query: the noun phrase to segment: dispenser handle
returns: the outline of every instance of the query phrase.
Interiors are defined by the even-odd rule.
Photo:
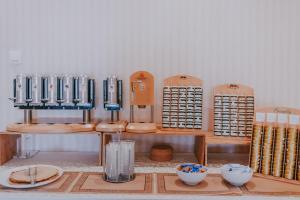
[[[103,102],[104,109],[106,104],[106,103],[108,100],[108,87],[107,89],[108,85],[108,81],[107,80],[103,80],[103,100],[104,104]]]
[[[121,109],[123,106],[123,87],[122,80],[118,80],[117,83],[117,100],[120,107]]]
[[[88,82],[88,100],[89,102],[92,106],[93,108],[95,105],[95,80],[93,79],[89,79]]]

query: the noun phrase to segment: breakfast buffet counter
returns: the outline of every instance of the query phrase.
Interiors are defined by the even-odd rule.
[[[10,190],[0,189],[0,199],[11,200],[18,200],[22,199],[27,200],[32,200],[36,199],[41,200],[86,200],[91,199],[95,200],[99,199],[109,199],[113,200],[134,199],[148,200],[149,199],[180,200],[184,199],[189,200],[203,199],[208,200],[224,200],[229,198],[233,200],[238,199],[250,200],[255,199],[255,200],[262,199],[289,199],[287,200],[299,199],[299,196],[281,195],[270,196],[262,195],[247,195],[235,193],[236,192],[233,187],[232,193],[216,194],[210,193],[204,194],[189,193],[183,194],[179,192],[166,192],[161,189],[161,182],[159,181],[163,176],[168,178],[172,177],[177,179],[175,172],[174,167],[136,167],[135,170],[137,176],[134,182],[138,183],[141,178],[145,176],[145,185],[141,187],[132,184],[132,187],[137,187],[132,192],[124,190],[126,192],[115,191],[113,190],[119,187],[121,191],[124,186],[117,184],[105,192],[101,192],[102,189],[106,187],[102,182],[97,179],[103,170],[103,167],[79,166],[78,167],[62,166],[67,176],[75,178],[71,187],[55,191],[56,186],[49,186],[48,190],[38,189],[32,191],[20,190],[22,191],[14,190]],[[82,182],[81,178],[87,175],[90,177],[89,181],[87,177],[86,182],[92,183],[93,190],[87,191],[89,192],[83,190],[84,184],[82,184],[82,188],[78,189],[75,182]],[[219,177],[220,173],[220,168],[209,168],[209,177]],[[21,164],[19,163],[14,166],[12,163],[1,167],[1,172]],[[218,183],[215,183],[215,187],[218,187]],[[75,174],[79,174],[78,176],[72,176]],[[208,177],[207,182],[210,182]],[[126,183],[130,185],[132,183]]]

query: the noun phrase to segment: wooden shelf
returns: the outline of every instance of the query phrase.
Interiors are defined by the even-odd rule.
[[[210,133],[209,132],[201,130],[202,129],[188,129],[170,128],[162,128],[160,124],[158,126],[157,124],[157,129],[155,132],[149,133],[138,133],[128,132],[124,132],[121,134],[130,135],[161,135],[182,136],[188,136],[186,135],[195,136],[205,136]]]
[[[249,145],[251,142],[251,138],[249,137],[244,137],[226,136],[216,136],[212,134],[214,133],[208,133],[206,136],[206,143],[209,144],[220,144],[241,145]]]
[[[208,133],[208,132],[197,129],[188,129],[190,130],[184,129],[161,129],[159,125],[158,128],[155,133],[136,133],[122,132],[122,135],[127,136],[139,135],[143,136],[147,136],[147,135],[151,136],[155,135],[160,136],[193,136],[195,137],[194,150],[194,154],[199,163],[204,164],[205,160],[205,137]],[[103,149],[99,155],[99,160],[102,160],[102,164],[101,162],[100,165],[103,165],[105,161],[105,145],[108,144],[112,137],[112,134],[115,134],[110,132],[106,133],[107,132],[102,132],[102,145],[99,147]]]
[[[205,142],[205,162],[207,165],[208,157],[208,153],[209,155],[208,149],[208,145],[245,145],[250,145],[251,143],[251,138],[249,137],[244,137],[226,136],[216,136],[212,133],[214,132],[210,132],[206,135]]]
[[[7,128],[8,134],[24,134],[28,133],[33,134],[44,134],[51,133],[49,134],[79,133],[86,132],[95,134],[95,128],[99,121],[95,120],[89,124],[82,124],[81,119],[73,118],[67,118],[69,119],[61,118],[40,118],[42,119],[34,120],[32,124],[15,123],[13,124],[8,125]]]

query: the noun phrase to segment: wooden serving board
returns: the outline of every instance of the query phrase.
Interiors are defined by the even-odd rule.
[[[237,187],[232,186],[229,184],[223,181],[221,175],[217,174],[208,174],[204,181],[195,186],[189,186],[185,184],[178,178],[177,174],[159,174],[157,175],[158,183],[158,193],[163,194],[182,194],[182,195],[186,194],[209,195],[241,195],[242,191]]]
[[[300,181],[293,181],[281,178],[272,177],[270,176],[266,176],[255,174],[253,178],[247,183],[242,187],[243,194],[244,193],[248,195],[276,195],[276,196],[280,195],[284,196],[291,195],[300,195]]]
[[[103,173],[96,173],[90,172],[92,173],[86,173],[82,174],[80,178],[73,188],[71,192],[82,193],[152,193],[152,174],[136,174],[136,176],[134,180],[126,183],[111,183],[104,181],[102,177]]]

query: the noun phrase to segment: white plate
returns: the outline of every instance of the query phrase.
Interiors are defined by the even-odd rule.
[[[55,166],[49,165],[26,165],[28,166],[15,167],[17,168],[10,169],[5,171],[0,174],[0,184],[5,187],[19,189],[25,189],[38,187],[46,185],[56,181],[57,180],[63,175],[63,170],[60,168]],[[56,168],[54,169],[58,170],[58,174],[56,177],[56,178],[34,184],[12,184],[9,180],[9,176],[10,176],[12,172],[19,171],[27,169],[29,169],[29,167],[45,167]]]

